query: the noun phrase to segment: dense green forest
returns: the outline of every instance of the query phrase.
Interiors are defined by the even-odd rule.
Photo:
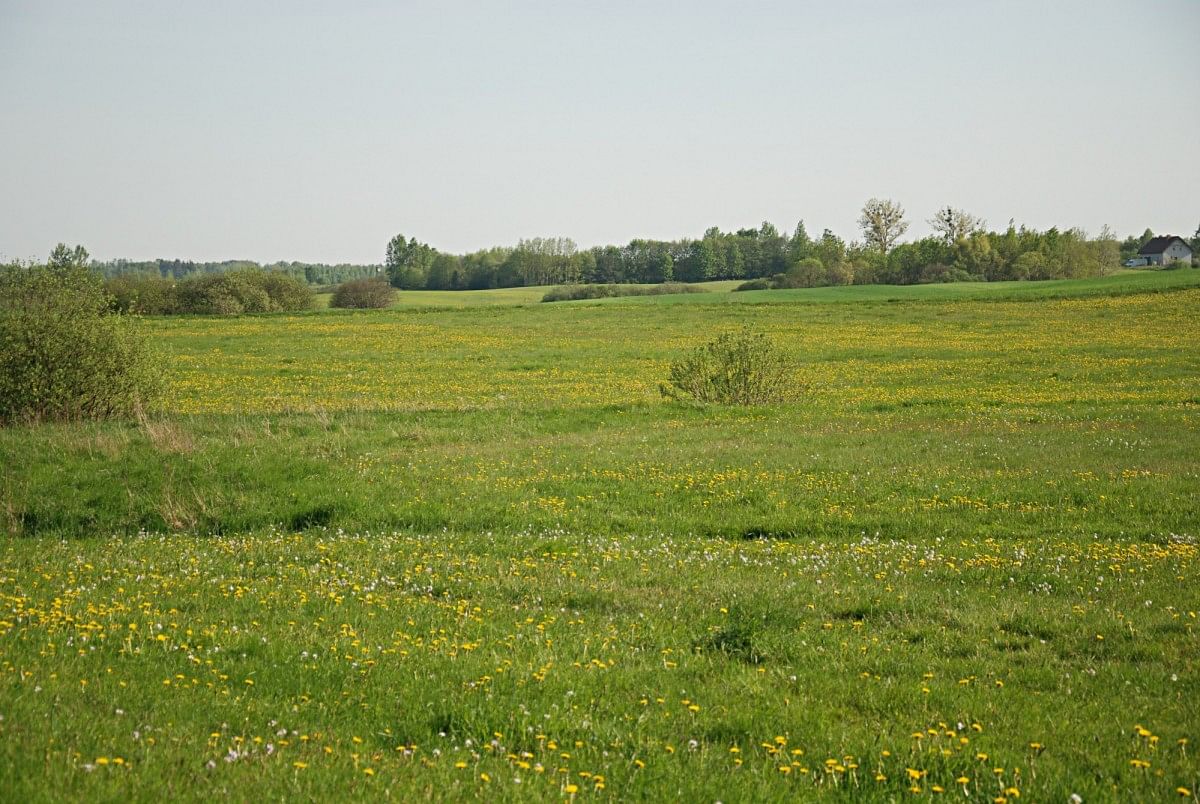
[[[909,226],[902,208],[893,202],[873,199],[862,208],[860,239],[848,241],[826,228],[818,235],[810,233],[802,219],[788,235],[766,221],[758,227],[725,232],[714,226],[697,238],[670,240],[635,239],[622,246],[612,245],[581,249],[568,237],[525,238],[514,247],[495,247],[461,255],[446,253],[414,238],[397,235],[387,245],[384,265],[368,265],[279,262],[264,265],[251,261],[197,262],[174,259],[92,262],[93,268],[109,278],[133,275],[179,279],[259,269],[282,273],[312,285],[333,285],[352,280],[384,276],[397,288],[439,290],[482,289],[544,285],[652,283],[747,279],[759,286],[792,287],[862,284],[913,284],[965,281],[1031,280],[1098,276],[1117,268],[1155,234],[1151,230],[1120,240],[1106,227],[1094,237],[1077,228],[1039,230],[1010,223],[1002,230],[989,230],[979,218],[947,206],[927,221],[935,234],[906,242],[899,241]],[[1191,239],[1194,250],[1200,252],[1200,228]]]
[[[979,219],[948,206],[928,221],[936,234],[909,242],[897,242],[908,226],[902,209],[893,202],[873,199],[862,209],[862,240],[847,242],[827,228],[818,236],[811,235],[802,219],[788,236],[766,221],[760,227],[724,232],[713,226],[698,239],[662,240],[635,239],[624,246],[606,246],[580,250],[569,238],[537,238],[520,241],[516,247],[487,249],[464,255],[449,254],[399,234],[387,246],[386,268],[391,284],[404,289],[480,289],[537,285],[690,282],[737,279],[760,280],[776,279],[774,286],[792,287],[861,284],[913,284],[962,281],[1031,280],[1098,276],[1117,268],[1155,234],[1150,230],[1120,242],[1107,227],[1093,238],[1078,229],[1040,231],[1011,223],[1002,231],[988,230]],[[1192,242],[1200,246],[1200,230]]]

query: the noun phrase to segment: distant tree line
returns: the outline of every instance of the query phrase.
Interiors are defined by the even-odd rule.
[[[796,287],[857,284],[910,284],[964,281],[1032,280],[1097,276],[1115,269],[1153,235],[1150,231],[1120,242],[1107,227],[1094,237],[1077,228],[1038,230],[1010,223],[1002,230],[988,229],[982,220],[962,210],[946,207],[927,220],[934,234],[908,242],[899,242],[908,227],[903,207],[890,200],[872,199],[865,204],[859,222],[862,239],[847,242],[827,228],[818,236],[810,235],[802,219],[787,236],[770,223],[726,233],[713,226],[697,239],[661,240],[635,239],[623,246],[604,246],[581,250],[569,237],[522,239],[515,247],[497,247],[462,255],[444,253],[411,237],[396,235],[387,246],[385,268],[390,284],[401,289],[481,289],[538,285],[655,283],[743,279],[762,287]]]
[[[649,284],[733,279],[756,280],[756,285],[791,286],[858,284],[912,284],[933,282],[1068,278],[1098,275],[1115,268],[1155,235],[1150,229],[1119,242],[1107,227],[1093,237],[1076,228],[1039,230],[1009,223],[1004,230],[990,230],[981,219],[948,205],[928,220],[933,235],[908,242],[899,241],[909,227],[903,208],[892,200],[871,199],[864,205],[859,221],[860,239],[846,241],[828,229],[811,236],[802,219],[787,236],[770,223],[726,233],[714,226],[695,239],[661,240],[635,239],[626,244],[581,249],[568,237],[522,239],[515,247],[493,247],[460,256],[398,234],[387,245],[384,265],[370,265],[279,262],[264,264],[246,260],[203,262],[164,259],[91,261],[91,268],[108,278],[135,275],[175,279],[258,270],[282,274],[310,285],[327,286],[384,276],[395,288],[445,290],[576,284]],[[1200,226],[1191,239],[1192,249],[1200,254]]]
[[[268,264],[247,260],[230,260],[218,262],[202,262],[160,259],[141,261],[116,259],[107,261],[91,261],[91,268],[106,278],[131,275],[150,276],[176,280],[197,276],[212,275],[251,270],[261,270],[285,275],[311,285],[323,286],[339,284],[350,280],[376,277],[384,275],[384,265],[329,264],[280,261]]]

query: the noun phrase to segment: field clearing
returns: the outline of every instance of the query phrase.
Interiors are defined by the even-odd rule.
[[[968,282],[909,286],[887,285],[829,287],[767,291],[732,292],[743,280],[727,280],[693,283],[706,290],[707,294],[681,294],[665,296],[619,297],[555,303],[560,304],[592,304],[631,303],[654,304],[769,303],[792,302],[815,303],[840,302],[860,303],[872,301],[945,301],[957,299],[1031,299],[1159,291],[1200,286],[1200,272],[1182,269],[1174,270],[1121,269],[1106,277],[1045,282]],[[560,286],[527,287],[461,291],[399,291],[393,309],[434,308],[457,309],[467,307],[524,305],[540,303],[545,293]],[[316,299],[317,310],[327,310],[333,293],[318,293]],[[628,285],[632,287],[654,287],[650,285]]]
[[[546,292],[554,286],[532,286],[478,291],[399,291],[392,309],[402,309],[428,307],[449,308],[453,309],[466,307],[519,305],[539,303]],[[318,294],[318,309],[328,309],[332,293]]]
[[[677,296],[539,305],[518,311],[501,307],[459,310],[341,312],[319,315],[170,319],[154,321],[156,338],[171,350],[175,380],[167,408],[182,413],[249,413],[295,410],[426,410],[537,406],[562,407],[647,403],[655,399],[670,358],[713,333],[751,325],[776,338],[796,358],[799,384],[816,390],[811,401],[838,409],[866,404],[931,403],[1054,403],[1111,396],[1110,381],[1144,396],[1152,383],[1163,400],[1186,398],[1189,389],[1165,376],[1154,365],[1172,350],[1188,352],[1199,289],[1161,297],[1151,294],[1052,299],[1035,305],[1009,300],[956,301],[912,306],[676,303]],[[1146,368],[1126,376],[1130,362]]]
[[[141,421],[0,430],[0,663],[0,790],[8,800],[143,800],[259,797],[535,800],[771,800],[825,796],[864,800],[951,796],[973,801],[1197,799],[1200,679],[1200,340],[1198,272],[1174,271],[994,289],[980,298],[943,298],[943,288],[842,288],[591,301],[148,321],[174,366],[167,408]],[[768,334],[790,355],[800,393],[788,405],[748,410],[666,404],[657,392],[670,360],[689,347],[746,325]]]

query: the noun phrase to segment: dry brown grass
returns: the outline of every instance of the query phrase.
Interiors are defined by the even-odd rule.
[[[161,419],[152,419],[143,415],[138,417],[138,427],[159,453],[184,454],[192,452],[195,448],[195,442],[191,435],[177,424]]]

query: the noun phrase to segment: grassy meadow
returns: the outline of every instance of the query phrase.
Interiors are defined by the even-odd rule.
[[[959,796],[971,801],[1198,800],[1200,720],[1200,271],[1176,270],[1057,282],[730,292],[537,304],[544,290],[403,293],[393,310],[147,320],[170,360],[168,402],[138,421],[0,430],[0,696],[0,792],[8,801],[263,798],[770,800],[831,796],[867,801]],[[797,392],[786,404],[763,409],[697,408],[661,400],[669,361],[715,334],[748,326],[768,335],[788,353]]]

